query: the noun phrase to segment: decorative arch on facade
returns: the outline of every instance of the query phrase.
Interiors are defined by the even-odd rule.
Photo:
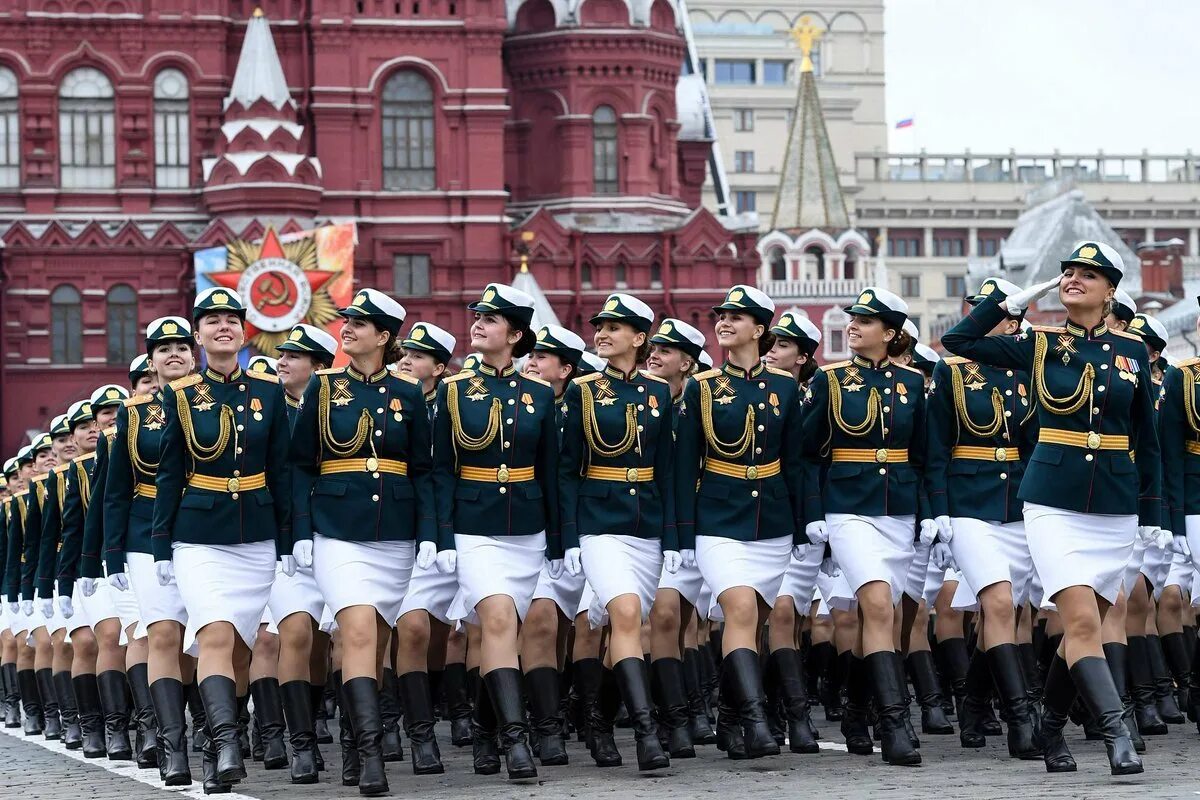
[[[845,357],[848,353],[845,332],[850,317],[839,307],[834,306],[827,308],[823,315],[821,323],[822,339],[822,348],[824,359],[836,359]]]
[[[625,0],[582,0],[577,7],[577,16],[581,25],[585,27],[622,27],[635,25],[635,16],[633,6]]]
[[[849,32],[866,33],[868,30],[866,23],[860,15],[852,11],[840,11],[831,18],[828,24],[828,29],[835,32],[840,31]]]
[[[559,11],[549,0],[523,0],[516,13],[515,19],[511,26],[516,33],[531,33],[552,30],[560,24]]]
[[[522,28],[520,22],[522,15],[528,13],[527,7],[543,5],[535,0],[506,0],[506,13],[508,28],[517,32],[531,32],[530,30]],[[572,0],[544,0],[554,12],[554,19],[551,27],[562,26],[570,23],[574,17],[574,10],[572,6]],[[542,30],[545,28],[537,28],[534,30]]]
[[[435,87],[440,87],[436,92],[439,96],[449,92],[450,88],[444,74],[438,67],[428,60],[414,56],[402,56],[389,60],[380,65],[372,75],[368,84],[368,90],[374,93],[381,91],[381,87],[394,72],[403,69],[415,69],[424,73]]]
[[[119,78],[131,77],[129,73],[115,60],[108,55],[93,48],[89,42],[84,41],[74,50],[59,57],[46,71],[48,82],[59,86],[67,74],[78,68],[91,67],[102,72],[114,86],[120,83]]]

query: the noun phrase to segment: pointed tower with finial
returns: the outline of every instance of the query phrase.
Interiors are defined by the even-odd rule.
[[[256,8],[248,24],[232,85],[224,101],[222,126],[217,141],[217,156],[203,159],[205,187],[202,194],[208,209],[215,214],[252,217],[273,216],[311,218],[318,208],[322,193],[322,174],[319,159],[310,155],[305,126],[297,121],[297,106],[290,94],[267,19],[260,8]]]

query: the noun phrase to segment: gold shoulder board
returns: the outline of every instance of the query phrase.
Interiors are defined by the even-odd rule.
[[[529,380],[547,387],[551,387],[551,384],[543,379],[537,376],[533,376],[528,374],[524,374],[520,377],[525,380]]]
[[[713,368],[696,374],[691,377],[698,381],[714,377],[722,373],[721,369]]]
[[[943,362],[948,365],[960,365],[968,363],[972,363],[970,359],[959,356],[949,356],[943,359]]]
[[[821,366],[821,369],[826,372],[850,365],[852,362],[848,360],[832,363]]]
[[[443,379],[443,382],[448,383],[452,383],[474,376],[474,371],[470,370],[464,370],[452,375],[448,376]]]
[[[175,380],[170,382],[169,387],[175,390],[183,389],[197,384],[202,381],[202,377],[198,374],[193,374]]]
[[[278,384],[279,380],[278,376],[265,373],[247,371],[244,374],[252,378],[271,383]]]
[[[771,373],[780,376],[789,378],[793,378],[793,374],[788,371],[776,368],[770,366],[766,366],[766,370]]]
[[[407,373],[397,372],[391,372],[392,376],[406,382],[413,384],[418,384],[422,382]]]
[[[1033,326],[1032,330],[1036,332],[1047,333],[1067,333],[1067,329],[1065,327],[1057,326]]]
[[[136,395],[123,401],[124,406],[127,408],[152,402],[154,399],[153,395]]]
[[[605,376],[600,372],[596,372],[574,378],[573,382],[577,384],[585,384],[596,380]]]
[[[1127,333],[1129,332],[1110,329],[1109,332],[1114,335],[1142,343],[1143,339],[1135,334]]]
[[[659,376],[653,374],[646,370],[639,370],[640,374],[647,379],[661,383],[668,384],[667,380]]]
[[[318,370],[313,373],[319,375],[324,375],[339,374],[345,372],[345,367],[333,367],[324,369]]]

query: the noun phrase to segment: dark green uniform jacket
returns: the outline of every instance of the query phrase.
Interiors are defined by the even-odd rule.
[[[320,370],[309,381],[293,431],[291,455],[294,464],[312,480],[311,493],[296,496],[296,517],[310,516],[311,526],[296,531],[297,538],[311,538],[313,531],[327,537],[350,541],[436,541],[436,522],[431,471],[430,430],[421,386],[414,378],[382,369],[373,376],[364,376],[351,367]]]
[[[60,595],[69,596],[73,593],[74,582],[80,575],[81,554],[84,548],[86,514],[91,506],[92,492],[91,478],[97,455],[93,452],[74,458],[65,476],[67,486],[62,507],[62,538],[58,561],[57,580]],[[105,448],[105,441],[102,437],[96,445],[101,449]]]
[[[105,565],[103,558],[105,534],[104,526],[105,518],[104,501],[110,469],[112,449],[115,445],[117,429],[114,424],[103,431],[102,440],[98,442],[95,461],[92,466],[90,475],[92,496],[97,501],[88,505],[84,520],[84,529],[79,567],[79,575],[97,580],[103,578]],[[121,568],[114,571],[125,572],[123,562]]]
[[[1186,535],[1186,519],[1188,515],[1200,514],[1200,415],[1197,408],[1197,386],[1200,381],[1200,358],[1189,358],[1166,370],[1160,392],[1159,409],[1159,437],[1162,449],[1163,465],[1163,484],[1169,516],[1162,521],[1162,527],[1168,528],[1176,535]]]
[[[154,507],[155,484],[161,443],[165,428],[165,411],[162,390],[153,395],[128,398],[119,410],[116,422],[116,432],[110,454],[103,499],[103,557],[109,574],[126,571],[126,553],[131,552],[153,555],[151,536]]]
[[[13,603],[20,601],[21,568],[23,557],[24,530],[30,499],[29,491],[25,490],[17,493],[11,498],[7,523],[6,560],[4,576],[4,592],[8,602]]]
[[[1031,400],[1035,406],[1041,431],[1017,496],[1023,501],[1084,513],[1139,516],[1141,525],[1159,525],[1162,504],[1160,451],[1155,425],[1151,378],[1146,347],[1137,336],[1110,330],[1105,324],[1088,330],[1068,320],[1064,327],[1038,327],[1015,336],[991,336],[987,335],[1007,314],[995,299],[987,298],[941,338],[945,348],[960,356],[1001,368],[1029,371]]]
[[[68,485],[68,472],[73,464],[69,463],[57,465],[50,473],[46,481],[46,498],[41,511],[42,525],[36,582],[37,597],[50,598],[54,597],[54,585],[58,572],[58,564],[62,547],[62,513]]]
[[[681,549],[694,549],[696,535],[724,537],[743,541],[755,541],[791,536],[796,543],[806,543],[803,526],[800,412],[798,386],[790,373],[758,364],[748,372],[727,362],[722,368],[699,372],[685,385],[676,434],[676,521]]]
[[[559,490],[564,550],[578,546],[582,535],[613,534],[661,540],[662,550],[679,550],[674,517],[674,443],[672,427],[670,387],[664,380],[636,370],[627,377],[613,367],[572,380],[565,393],[563,437],[559,465]]]

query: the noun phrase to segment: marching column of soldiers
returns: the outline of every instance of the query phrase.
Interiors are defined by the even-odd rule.
[[[246,309],[236,292],[216,287],[198,295],[191,316],[154,319],[125,385],[104,385],[69,407],[6,462],[0,534],[0,671],[4,724],[99,760],[134,761],[172,787],[201,782],[205,793],[229,792],[256,762],[300,785],[332,779],[370,796],[389,793],[388,764],[408,760],[415,775],[442,774],[445,748],[470,747],[474,773],[527,779],[579,757],[574,738],[598,766],[660,770],[713,746],[735,760],[820,752],[824,740],[901,767],[921,764],[920,737],[957,736],[963,749],[1003,736],[1009,758],[1041,762],[1051,774],[1078,769],[1064,733],[1071,723],[1102,744],[1113,775],[1139,773],[1152,738],[1200,718],[1194,595],[1200,532],[1200,359],[1166,362],[1167,330],[1119,288],[1124,264],[1110,245],[1083,241],[1061,263],[1061,276],[1026,289],[994,276],[966,299],[972,311],[942,337],[946,358],[918,342],[903,299],[882,287],[867,288],[846,308],[849,360],[818,365],[821,331],[749,285],[729,288],[708,333],[694,320],[660,319],[636,296],[612,293],[591,319],[593,342],[556,324],[533,330],[534,299],[509,285],[489,284],[473,304],[469,346],[427,321],[406,326],[406,309],[384,293],[365,287],[342,312],[341,337],[297,324],[275,354],[241,365]],[[1053,290],[1067,313],[1059,326],[1028,325],[1026,310]],[[327,775],[323,746],[340,750],[339,776]]]

